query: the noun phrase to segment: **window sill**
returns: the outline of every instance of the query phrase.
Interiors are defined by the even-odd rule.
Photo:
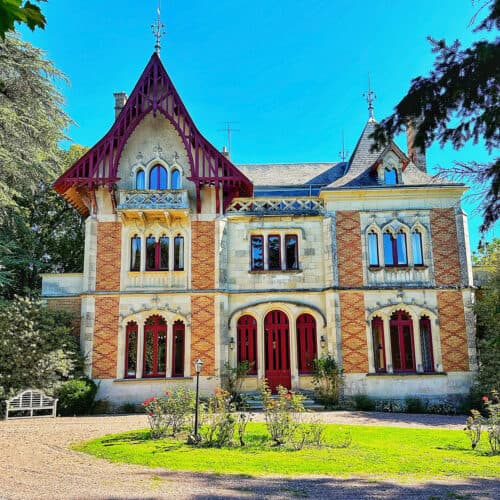
[[[417,376],[447,376],[447,372],[395,372],[391,373],[385,372],[377,372],[375,373],[367,373],[366,376],[373,377],[396,377],[405,376],[403,377],[410,376],[414,377]]]
[[[194,379],[194,377],[154,377],[132,378],[128,378],[114,379],[112,383],[135,383],[139,382],[144,383],[153,382],[176,381],[184,380],[189,381]]]
[[[303,270],[301,269],[295,269],[291,270],[249,270],[248,273],[251,274],[298,274],[303,272]]]
[[[428,269],[429,266],[425,265],[417,265],[413,266],[401,265],[393,266],[389,265],[387,266],[368,266],[368,270],[374,272],[380,271],[384,269],[387,271],[392,272],[396,272],[402,270],[411,270],[413,269],[417,271],[422,271]]]
[[[148,270],[146,271],[128,271],[128,275],[130,276],[151,275],[156,275],[160,273],[165,273],[163,274],[171,273],[178,274],[186,272],[183,270]]]

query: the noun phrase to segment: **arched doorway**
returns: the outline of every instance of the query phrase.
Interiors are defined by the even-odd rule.
[[[266,315],[264,322],[265,369],[265,376],[272,392],[275,393],[277,386],[281,385],[291,390],[290,354],[289,341],[289,321],[287,316],[284,312],[277,310],[273,310]]]

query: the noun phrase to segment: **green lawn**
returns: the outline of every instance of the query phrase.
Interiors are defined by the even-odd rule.
[[[251,423],[248,427],[248,445],[242,448],[211,449],[194,447],[184,444],[183,440],[166,439],[154,441],[149,439],[149,431],[144,430],[106,436],[90,441],[73,445],[73,449],[113,461],[137,464],[174,470],[261,475],[273,474],[288,475],[312,474],[343,475],[369,475],[375,477],[410,479],[486,477],[500,477],[500,456],[491,456],[486,434],[476,451],[471,450],[469,441],[464,432],[451,430],[436,430],[384,427],[328,425],[326,431],[326,443],[339,443],[339,437],[348,432],[352,435],[352,443],[348,448],[329,447],[304,449],[299,451],[285,450],[271,446],[266,440],[267,433],[264,423]]]

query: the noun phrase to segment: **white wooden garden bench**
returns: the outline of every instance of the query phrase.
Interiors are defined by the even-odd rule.
[[[9,413],[23,412],[28,414],[11,417],[10,418],[50,417],[56,417],[57,401],[59,400],[48,396],[39,390],[29,389],[20,393],[7,401],[5,420],[9,419]],[[37,413],[41,411],[52,410],[52,414],[44,414],[40,415]]]

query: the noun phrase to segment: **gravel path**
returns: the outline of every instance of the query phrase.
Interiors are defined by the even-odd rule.
[[[149,498],[201,499],[218,498],[234,499],[245,498],[282,498],[389,499],[398,498],[433,499],[500,498],[500,480],[465,480],[457,482],[431,481],[419,483],[399,483],[361,478],[334,478],[322,476],[309,476],[292,479],[277,477],[257,477],[175,472],[162,469],[150,469],[145,467],[112,463],[70,450],[68,444],[100,436],[145,427],[145,416],[112,416],[0,421],[0,499],[60,499]],[[318,414],[327,421],[338,423],[409,426],[418,427],[462,428],[464,417],[450,417],[369,413],[336,412]]]

